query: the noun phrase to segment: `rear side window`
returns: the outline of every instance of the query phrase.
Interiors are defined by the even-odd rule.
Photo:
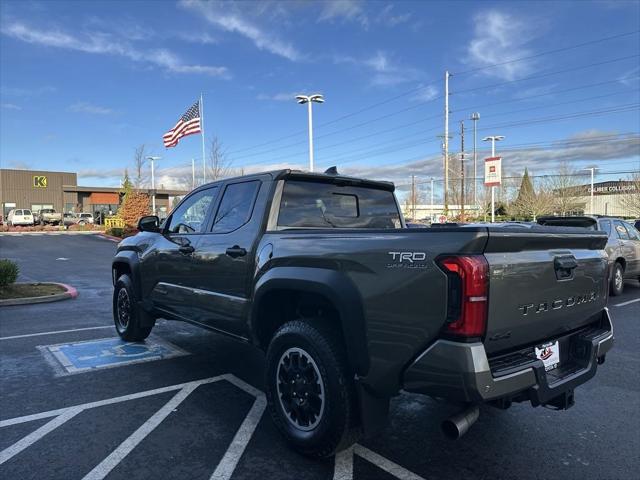
[[[23,215],[30,215],[32,214],[30,210],[23,210]]]
[[[292,180],[285,183],[278,217],[278,226],[297,228],[373,228],[377,229],[386,228],[401,228],[400,217],[393,192],[367,187],[343,186],[327,183]]]
[[[626,223],[624,223],[630,239],[635,240],[640,240],[640,234],[636,228],[630,224]]]
[[[620,221],[615,221],[615,229],[620,239],[627,240],[629,239],[629,236],[625,227]]]
[[[250,181],[235,184],[231,184],[226,187],[217,212],[212,229],[212,233],[228,233],[238,229],[250,221],[256,196],[260,186],[261,181]]]
[[[14,213],[14,215],[23,215],[23,211],[21,210],[16,210]]]
[[[600,228],[601,230],[606,232],[608,236],[611,234],[611,222],[608,220],[603,220],[601,221],[600,222]]]

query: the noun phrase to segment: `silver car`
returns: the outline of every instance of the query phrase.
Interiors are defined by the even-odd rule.
[[[536,219],[538,224],[550,226],[559,226],[582,227],[594,230],[602,230],[608,234],[608,239],[605,249],[609,257],[610,273],[610,292],[612,296],[617,296],[623,293],[625,279],[640,279],[640,233],[631,223],[618,218],[608,217],[586,216],[562,217],[547,216]]]
[[[622,294],[624,286],[624,279],[640,279],[640,232],[630,223],[620,219],[612,218],[597,218],[598,230],[603,230],[609,235],[609,239],[605,248],[609,256],[611,264],[611,294],[615,296]]]

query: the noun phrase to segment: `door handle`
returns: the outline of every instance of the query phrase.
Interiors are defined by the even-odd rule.
[[[187,244],[187,245],[180,246],[178,250],[182,253],[185,254],[190,254],[194,252],[195,248],[191,245]]]
[[[226,249],[226,254],[233,258],[234,258],[246,255],[246,249],[242,248],[237,245],[234,246]]]

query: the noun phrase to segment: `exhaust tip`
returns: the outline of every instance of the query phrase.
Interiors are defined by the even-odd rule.
[[[479,416],[479,409],[477,406],[473,406],[453,416],[442,422],[441,429],[444,435],[449,439],[456,440],[463,436],[477,420]]]

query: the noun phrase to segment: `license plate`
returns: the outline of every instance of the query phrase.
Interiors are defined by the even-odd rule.
[[[559,341],[549,342],[541,345],[535,348],[536,357],[542,361],[545,367],[545,371],[549,371],[557,368],[560,362]]]

